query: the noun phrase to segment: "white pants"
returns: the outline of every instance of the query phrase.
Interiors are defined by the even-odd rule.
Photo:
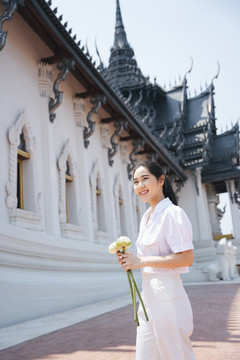
[[[142,296],[148,315],[149,319],[147,323],[141,304],[138,312],[140,325],[137,329],[136,356],[136,360],[194,360],[195,358],[189,337],[192,333],[193,329],[192,312],[191,306],[187,295],[182,285],[182,280],[178,274],[149,274],[143,273]]]

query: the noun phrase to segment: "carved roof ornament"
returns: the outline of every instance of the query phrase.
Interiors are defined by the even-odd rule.
[[[113,148],[108,148],[108,155],[109,165],[112,166],[114,161],[113,158],[116,154],[118,149],[118,143],[115,142],[115,138],[120,136],[121,131],[127,127],[127,122],[123,120],[116,120],[114,123],[114,125],[116,129],[112,136],[110,140],[112,147]]]
[[[2,50],[5,45],[6,41],[6,36],[7,38],[8,31],[3,31],[2,28],[4,21],[11,21],[13,13],[17,10],[18,5],[24,6],[24,0],[2,0],[3,5],[7,8],[0,17],[0,51]]]
[[[99,62],[100,62],[98,67],[96,68],[100,71],[103,70],[104,66],[104,65],[103,63],[98,49],[96,39],[95,42],[95,47],[98,58],[99,58]]]
[[[192,57],[190,57],[191,63],[189,68],[186,72],[183,77],[183,82],[182,80],[183,87],[182,100],[179,106],[180,113],[184,113],[185,111],[187,100],[187,74],[191,73],[193,66],[193,62],[194,64]]]
[[[60,105],[62,102],[63,92],[59,90],[59,86],[60,82],[65,81],[66,76],[70,70],[74,68],[75,61],[71,59],[63,59],[62,61],[57,64],[57,67],[60,72],[59,73],[53,85],[53,91],[55,95],[55,98],[50,98],[49,103],[49,112],[50,122],[54,122],[56,116],[55,111]]]
[[[130,154],[129,155],[130,164],[128,163],[127,169],[128,173],[128,177],[130,181],[132,177],[132,174],[131,174],[134,168],[137,164],[136,158],[132,156],[135,155],[135,156],[137,155],[140,148],[143,147],[144,147],[144,140],[142,139],[134,139],[132,142],[133,148]]]
[[[84,133],[83,131],[84,141],[84,145],[86,149],[90,143],[88,139],[94,133],[96,121],[92,121],[92,116],[97,113],[102,103],[103,104],[104,104],[106,100],[106,97],[101,95],[94,95],[90,100],[93,105],[89,112],[87,116],[87,119],[88,127],[84,127]]]
[[[210,115],[210,119],[215,120],[214,102],[213,96],[214,86],[213,84],[214,80],[218,78],[220,71],[220,65],[218,61],[217,62],[218,68],[216,74],[212,79],[210,86],[210,92],[208,108],[208,114]]]
[[[190,68],[188,69],[184,75],[183,80],[183,82],[186,82],[186,78],[188,73],[191,73],[193,66],[193,62],[194,64],[192,57],[190,56],[191,61]]]

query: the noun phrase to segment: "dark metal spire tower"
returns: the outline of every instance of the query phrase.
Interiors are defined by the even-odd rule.
[[[138,68],[136,60],[134,58],[134,52],[128,42],[122,19],[119,0],[116,0],[116,21],[113,47],[111,49],[111,54],[109,60],[109,65],[107,69],[105,69],[105,73],[108,78],[116,84],[119,89],[127,87],[141,84],[145,83],[146,79],[142,74],[140,69]]]

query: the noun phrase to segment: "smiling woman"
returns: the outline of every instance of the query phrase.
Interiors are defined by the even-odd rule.
[[[129,252],[125,254],[117,254],[118,260],[124,270],[141,268],[143,281],[142,285],[144,301],[150,321],[146,321],[143,310],[140,304],[138,313],[140,325],[137,330],[136,360],[158,360],[162,359],[175,360],[191,360],[195,358],[189,338],[193,330],[192,311],[188,297],[182,285],[180,274],[188,272],[188,267],[192,265],[193,259],[192,229],[191,224],[185,212],[177,204],[173,189],[163,173],[161,166],[155,162],[144,162],[137,166],[133,174],[134,189],[137,195],[141,200],[150,204],[149,208],[142,217],[139,235],[136,243],[138,252],[137,256]]]

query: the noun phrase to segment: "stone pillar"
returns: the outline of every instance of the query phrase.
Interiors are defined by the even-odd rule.
[[[81,208],[84,227],[84,235],[89,242],[94,242],[94,237],[92,216],[91,201],[91,196],[89,178],[90,172],[87,159],[87,150],[84,146],[83,132],[83,128],[87,125],[86,121],[85,104],[84,99],[75,97],[73,102],[75,123],[76,125],[76,132],[77,154],[78,162],[79,174],[83,174],[83,176],[79,176],[80,182],[79,186],[80,190],[80,194],[81,202],[80,206]]]
[[[133,181],[128,179],[127,165],[129,162],[129,150],[127,145],[128,144],[124,142],[120,144],[119,148],[121,163],[122,183],[123,187],[123,191],[126,204],[125,208],[125,212],[127,220],[128,235],[131,239],[132,240],[132,244],[134,245],[134,244],[136,240],[136,231],[134,223],[134,218],[132,202]],[[135,251],[134,246],[133,246],[132,251]]]
[[[235,201],[234,196],[235,191],[236,191],[235,187],[234,180],[228,180],[227,182],[226,180],[226,185],[229,197],[230,210],[231,212],[232,219],[233,233],[234,237],[238,242],[240,239],[240,215],[238,205]]]
[[[212,239],[212,230],[210,221],[209,210],[207,204],[207,200],[206,191],[204,185],[202,185],[201,178],[201,168],[197,168],[194,173],[195,179],[195,183],[197,192],[197,196],[196,201],[199,223],[200,241],[211,241]]]
[[[58,179],[57,168],[54,139],[54,124],[50,122],[48,107],[49,99],[52,95],[52,68],[49,64],[40,63],[38,69],[38,74],[40,94],[41,132],[41,136],[42,142],[41,146],[42,150],[42,167],[43,177],[44,197],[45,219],[45,228],[48,233],[56,236],[60,236],[60,230],[58,208],[58,185],[57,187]]]
[[[106,124],[100,124],[99,128],[100,132],[101,143],[102,151],[102,159],[104,172],[103,177],[104,175],[104,186],[105,192],[104,196],[105,214],[107,220],[106,224],[107,226],[107,230],[111,235],[111,241],[109,242],[115,241],[118,237],[117,229],[117,225],[115,213],[114,194],[114,168],[109,165],[108,158],[108,150],[111,146],[109,132],[109,126]]]
[[[211,184],[207,184],[206,187],[208,204],[210,219],[212,230],[213,235],[220,235],[222,234],[221,231],[220,223],[217,211],[217,206],[219,203],[219,198],[213,185]]]

